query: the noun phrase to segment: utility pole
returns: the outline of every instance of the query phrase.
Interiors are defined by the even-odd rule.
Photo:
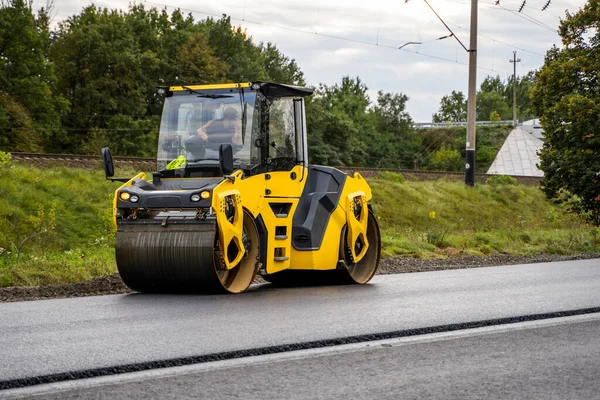
[[[478,4],[477,0],[471,0],[470,33],[469,62],[468,94],[467,117],[466,163],[465,183],[470,186],[474,186],[475,168],[476,129],[476,81],[477,59],[477,35],[478,29],[477,25],[478,21]]]
[[[516,101],[516,64],[521,61],[521,59],[517,59],[516,56],[517,51],[513,51],[513,60],[508,61],[514,64],[513,83],[513,127],[516,128],[517,126],[517,122]]]

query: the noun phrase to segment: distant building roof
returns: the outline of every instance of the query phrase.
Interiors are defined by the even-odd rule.
[[[509,135],[497,155],[494,161],[487,172],[489,174],[531,176],[543,176],[543,172],[537,168],[536,164],[539,163],[538,152],[542,149],[543,141],[529,133],[521,127],[517,127]]]
[[[540,122],[538,118],[526,121],[525,120],[522,124],[523,129],[524,129],[529,133],[538,138],[544,140],[543,130],[540,124]]]

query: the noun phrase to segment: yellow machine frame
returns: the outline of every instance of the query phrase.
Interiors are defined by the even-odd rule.
[[[374,273],[379,259],[379,230],[368,204],[372,197],[371,188],[359,173],[345,177],[337,203],[333,205],[328,221],[318,248],[298,249],[293,244],[292,236],[294,216],[305,191],[310,169],[306,165],[296,165],[291,171],[275,171],[244,177],[242,170],[235,171],[211,189],[211,209],[216,220],[217,238],[216,244],[221,254],[223,267],[227,270],[234,270],[248,254],[248,250],[244,250],[244,234],[247,229],[257,230],[256,221],[261,220],[265,231],[261,246],[266,244],[266,248],[260,248],[255,261],[249,260],[254,266],[254,273],[269,276],[287,270],[293,271],[306,270],[321,271],[345,268],[349,258],[353,267],[369,264],[366,272],[355,272],[360,278],[354,280],[358,283],[366,283]],[[253,83],[239,83],[235,84],[180,86],[169,87],[169,91],[251,88]],[[113,204],[115,226],[117,222],[119,196],[137,181],[147,179],[146,174],[140,173],[116,189]],[[276,214],[272,205],[281,203],[290,205],[286,214]],[[232,242],[239,251],[231,260],[226,253]],[[226,215],[231,205],[235,208],[233,220]],[[229,291],[243,291],[228,288],[224,278],[220,277],[222,285]],[[254,226],[249,226],[244,215],[252,216]],[[371,255],[367,255],[371,246],[376,246]],[[375,243],[370,243],[370,237]]]

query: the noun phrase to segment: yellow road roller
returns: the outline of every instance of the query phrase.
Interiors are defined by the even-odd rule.
[[[116,228],[116,263],[124,283],[134,291],[154,293],[241,293],[248,288],[258,274],[275,285],[365,284],[375,275],[380,257],[380,234],[378,224],[369,203],[372,197],[371,188],[360,174],[349,175],[332,167],[308,164],[307,134],[304,98],[312,94],[312,88],[264,82],[229,84],[161,87],[157,90],[165,98],[158,139],[157,170],[148,176],[143,172],[132,178],[115,178],[112,157],[109,148],[101,149],[107,179],[124,183],[116,190],[113,205]]]

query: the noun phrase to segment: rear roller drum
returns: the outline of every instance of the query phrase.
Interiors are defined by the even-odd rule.
[[[364,284],[371,280],[375,273],[379,264],[381,247],[380,244],[380,232],[377,220],[372,211],[370,210],[367,224],[367,239],[369,246],[366,253],[362,259],[356,263],[351,261],[352,259],[349,249],[349,245],[357,245],[348,243],[345,230],[344,229],[341,252],[341,256],[344,262],[346,268],[343,270],[346,274],[345,279],[348,279],[350,283]]]
[[[247,289],[255,276],[259,249],[259,239],[253,220],[248,214],[244,212],[243,229],[244,256],[236,266],[228,270],[224,267],[221,253],[216,245],[217,241],[217,229],[214,223],[151,225],[134,223],[120,225],[117,233],[116,248],[116,255],[118,270],[125,284],[137,292],[151,293],[240,293]]]

